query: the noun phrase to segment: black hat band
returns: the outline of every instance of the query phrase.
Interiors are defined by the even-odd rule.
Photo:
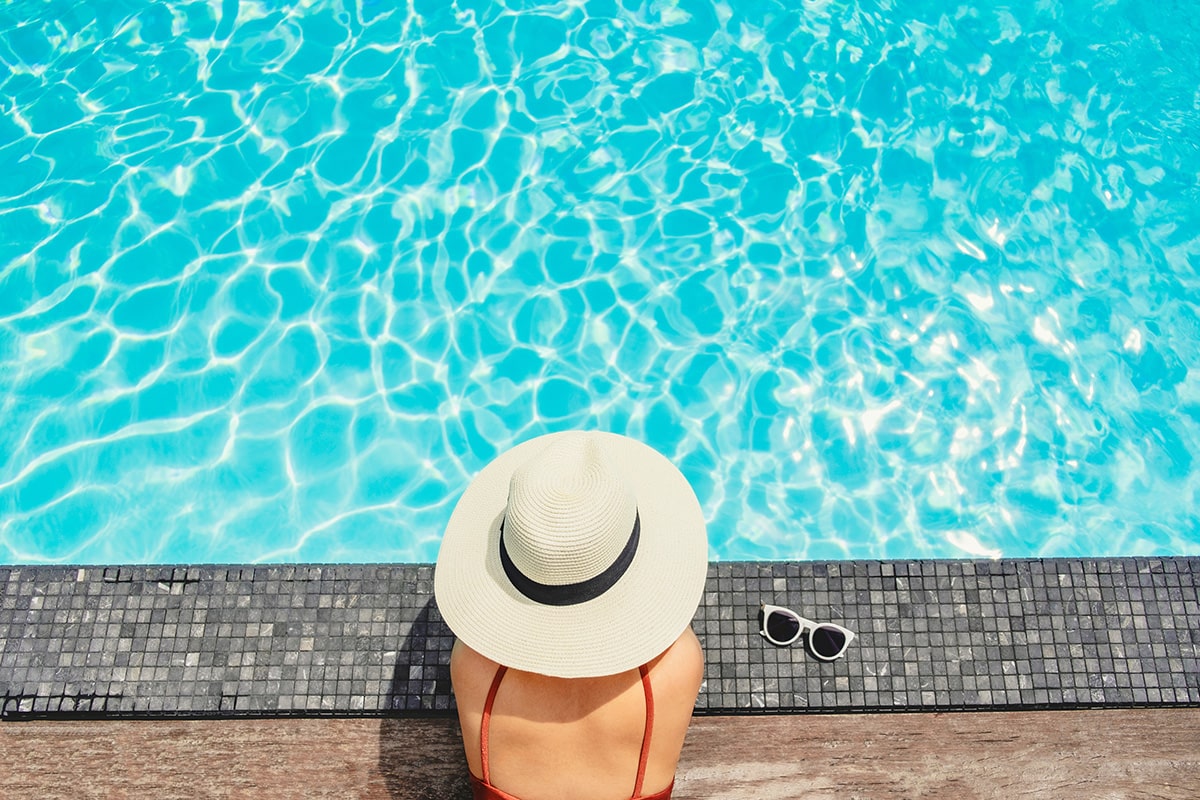
[[[556,585],[540,583],[526,576],[513,562],[506,548],[504,540],[504,520],[500,527],[499,553],[504,572],[514,587],[527,598],[543,605],[562,606],[579,604],[595,599],[609,590],[620,580],[632,563],[638,547],[640,536],[640,515],[635,512],[635,520],[631,534],[623,549],[610,566],[596,576],[577,583]]]

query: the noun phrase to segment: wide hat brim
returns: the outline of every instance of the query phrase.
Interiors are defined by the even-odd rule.
[[[655,449],[628,437],[602,432],[593,432],[615,472],[623,478],[635,496],[642,532],[632,563],[615,585],[594,599],[572,605],[545,605],[529,599],[512,585],[501,563],[499,541],[512,473],[561,436],[578,435],[577,431],[543,435],[513,447],[488,464],[470,484],[452,512],[439,550],[434,587],[438,609],[452,632],[471,648],[506,667],[558,677],[573,678],[611,675],[636,668],[665,651],[691,622],[703,593],[708,565],[707,541],[702,510],[693,490],[677,467]]]

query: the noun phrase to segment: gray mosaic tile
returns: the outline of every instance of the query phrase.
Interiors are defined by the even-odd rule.
[[[713,564],[694,626],[704,645],[708,664],[697,713],[744,713],[1200,705],[1200,559],[1150,559],[1003,561],[853,562],[741,562]],[[280,566],[0,567],[0,715],[5,719],[56,717],[445,714],[453,710],[447,661],[454,640],[432,601],[432,565],[284,565]],[[778,649],[759,636],[758,610],[764,601],[792,608],[810,619],[838,622],[858,633],[845,658],[826,664],[809,656],[802,643]]]

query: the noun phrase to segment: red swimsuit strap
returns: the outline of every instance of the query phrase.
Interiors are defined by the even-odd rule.
[[[501,665],[497,670],[487,696],[483,712],[481,727],[481,743],[482,779],[485,784],[491,785],[489,763],[489,738],[490,720],[495,698],[502,680],[506,672],[507,668]]]
[[[644,691],[646,707],[646,716],[642,743],[633,795],[634,798],[640,797],[648,761],[653,727],[654,705],[648,666],[643,664],[639,670]],[[505,666],[499,666],[490,687],[484,706],[481,723],[481,753],[482,779],[485,784],[491,785],[490,776],[489,753],[490,723],[494,702],[502,680],[507,670]]]
[[[634,799],[641,797],[643,783],[647,766],[653,727],[654,709],[653,695],[649,678],[649,670],[648,665],[642,665],[639,669],[644,690],[646,707],[646,714],[643,738],[633,795]]]

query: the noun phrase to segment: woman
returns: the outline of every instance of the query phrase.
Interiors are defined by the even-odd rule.
[[[690,624],[703,592],[708,565],[704,519],[697,499],[679,470],[654,449],[627,437],[597,432],[568,432],[537,437],[502,454],[480,472],[455,507],[441,545],[435,576],[435,596],[441,614],[458,639],[451,658],[452,679],[475,799],[500,798],[507,800],[620,800],[669,798],[680,751],[702,679],[703,656]]]

